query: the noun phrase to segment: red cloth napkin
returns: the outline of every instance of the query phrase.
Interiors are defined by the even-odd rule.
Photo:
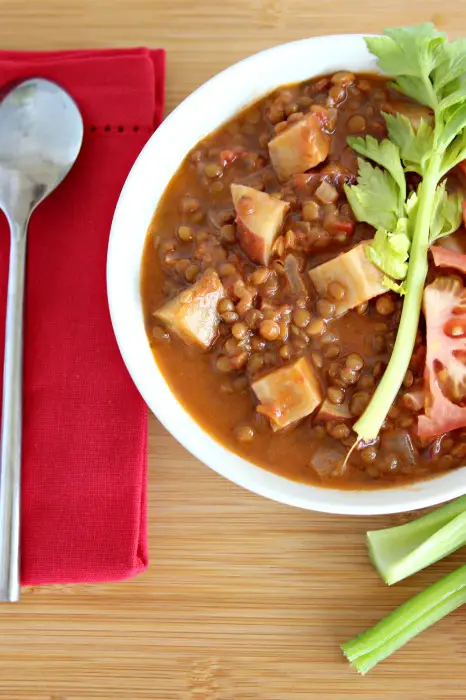
[[[77,163],[57,190],[37,209],[30,221],[27,274],[25,340],[22,517],[22,584],[108,581],[131,577],[147,567],[146,486],[147,440],[147,411],[123,364],[113,334],[107,305],[105,269],[110,223],[120,191],[135,158],[162,116],[164,83],[164,52],[141,49],[40,53],[0,52],[0,81],[39,76],[56,81],[70,92],[82,111],[85,127],[84,143]],[[0,226],[0,363],[3,355],[9,240],[7,225],[3,217]]]

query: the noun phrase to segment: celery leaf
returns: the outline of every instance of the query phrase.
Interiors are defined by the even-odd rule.
[[[370,135],[364,138],[360,137],[348,137],[348,143],[357,153],[373,161],[387,170],[395,181],[399,188],[402,201],[404,201],[406,196],[406,182],[403,167],[400,158],[400,153],[399,149],[395,143],[387,139],[380,141],[380,142]]]
[[[430,244],[443,237],[449,235],[458,229],[462,220],[462,202],[464,197],[461,193],[457,193],[449,195],[446,192],[446,182],[444,179],[438,186],[435,193],[435,206],[430,228]]]
[[[415,131],[409,118],[401,113],[393,114],[383,113],[390,139],[398,146],[402,161],[403,161],[406,171],[413,171],[422,175],[425,168],[425,163],[431,154],[433,146],[433,128],[422,118],[416,131]]]
[[[399,216],[403,213],[403,202],[398,185],[388,171],[375,167],[362,159],[358,159],[359,167],[358,184],[353,186],[345,186],[345,192],[352,210],[359,221],[364,221],[377,228],[392,229],[396,227]]]

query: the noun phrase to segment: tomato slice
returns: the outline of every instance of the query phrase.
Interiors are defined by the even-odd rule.
[[[466,255],[455,251],[438,246],[431,246],[431,251],[435,265],[439,267],[447,267],[456,269],[466,274]]]
[[[462,175],[466,176],[466,160],[464,160],[459,163],[458,163],[457,167],[461,173]]]
[[[423,301],[427,330],[427,350],[425,370],[425,385],[426,389],[425,414],[418,417],[418,434],[422,437],[436,436],[466,425],[466,290],[459,278],[450,276],[438,278],[425,288]],[[449,267],[455,267],[462,270],[462,261],[454,265],[451,257],[451,251],[442,251],[442,255],[436,257]],[[466,256],[454,254],[455,259],[462,258],[466,260]]]

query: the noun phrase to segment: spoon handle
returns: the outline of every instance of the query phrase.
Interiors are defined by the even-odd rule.
[[[21,443],[22,437],[22,369],[23,347],[23,315],[27,224],[22,225],[10,221],[11,239],[6,320],[3,390],[0,477],[0,602],[15,602],[19,600],[20,594],[19,572],[20,526]]]

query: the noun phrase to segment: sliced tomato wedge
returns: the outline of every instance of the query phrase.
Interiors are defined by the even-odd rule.
[[[431,251],[435,265],[439,267],[447,267],[456,269],[466,274],[466,254],[462,254],[447,248],[436,246],[431,246]]]
[[[462,174],[462,175],[466,176],[466,160],[464,160],[459,163],[458,163],[457,167]]]
[[[437,436],[466,425],[466,290],[461,280],[456,277],[447,276],[438,278],[425,288],[423,301],[427,330],[427,350],[425,370],[425,415],[420,416],[418,422],[418,434],[422,437]],[[462,269],[458,264],[454,265],[449,257],[446,266]],[[466,260],[466,256],[453,254],[455,258],[462,258]],[[436,259],[447,260],[443,255]],[[451,251],[443,251],[450,256]]]

